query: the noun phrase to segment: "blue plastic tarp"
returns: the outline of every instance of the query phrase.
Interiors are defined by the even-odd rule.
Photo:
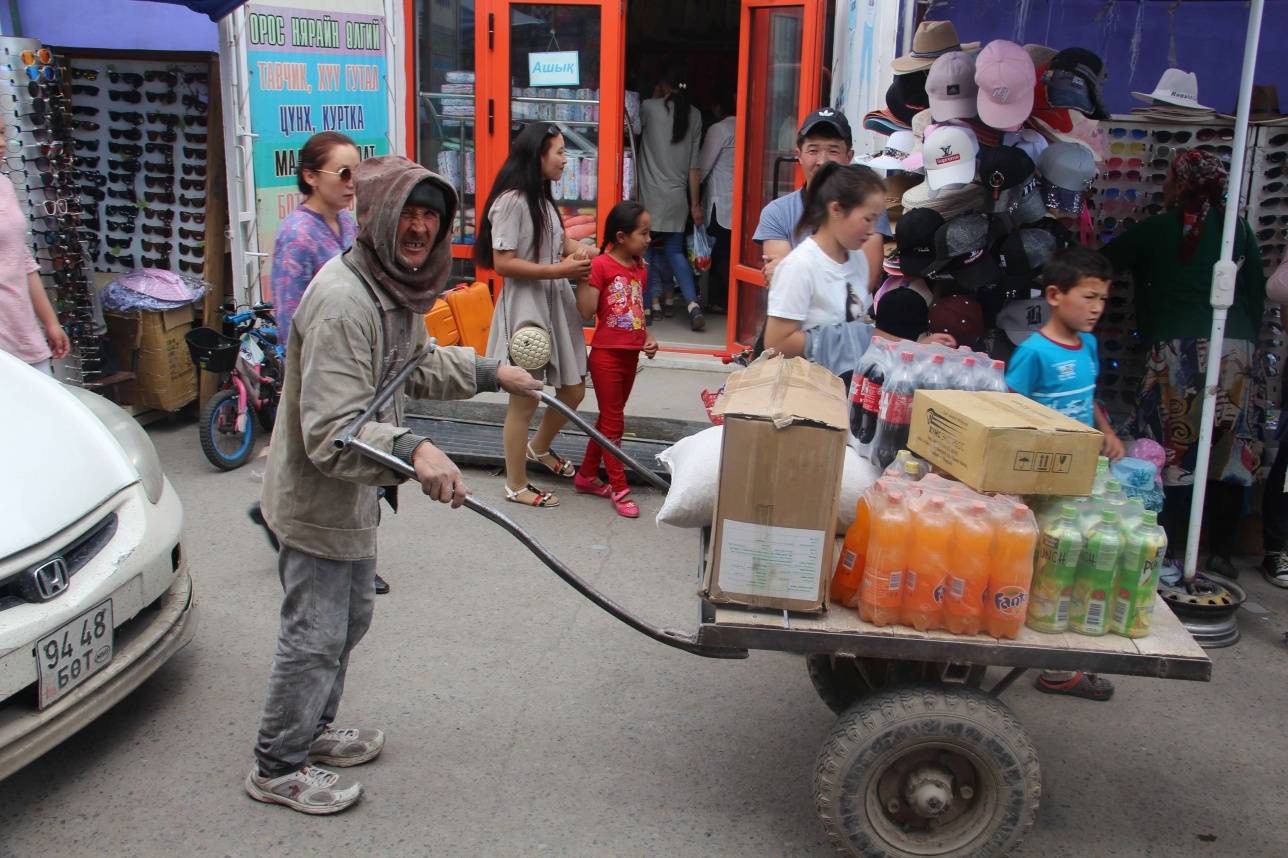
[[[1163,70],[1172,66],[1198,74],[1200,102],[1224,113],[1233,113],[1239,84],[1248,17],[1247,2],[1239,0],[1053,0],[944,0],[935,4],[929,18],[953,21],[962,41],[1006,39],[1023,44],[1031,41],[1058,49],[1077,46],[1093,50],[1105,60],[1109,75],[1104,94],[1110,111],[1122,114],[1143,103],[1131,97],[1131,91],[1152,92]],[[1284,108],[1288,108],[1288,64],[1283,57],[1282,39],[1273,37],[1288,32],[1288,0],[1266,0],[1264,16],[1255,82],[1276,85]]]
[[[248,0],[149,0],[149,2],[165,3],[184,6],[192,10],[206,15],[213,21],[218,21],[237,8],[245,4]]]

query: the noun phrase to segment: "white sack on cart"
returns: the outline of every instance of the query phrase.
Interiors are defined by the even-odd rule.
[[[719,466],[723,427],[713,426],[679,441],[656,456],[671,475],[671,487],[656,518],[657,523],[686,528],[706,527],[712,523],[718,492]],[[838,510],[837,533],[842,535],[854,521],[858,500],[881,474],[871,463],[847,446]]]

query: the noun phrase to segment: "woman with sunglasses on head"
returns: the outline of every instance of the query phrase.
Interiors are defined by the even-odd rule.
[[[573,282],[588,277],[596,250],[566,237],[552,194],[551,183],[562,176],[567,162],[562,135],[554,124],[536,122],[527,124],[512,143],[509,154],[498,173],[480,219],[474,251],[475,262],[504,276],[504,285],[495,305],[488,346],[488,357],[511,361],[510,344],[514,333],[528,326],[544,329],[550,340],[550,358],[543,367],[530,371],[534,377],[555,388],[558,400],[575,409],[584,397],[588,355]],[[571,480],[577,469],[550,449],[566,418],[553,409],[547,409],[535,435],[529,438],[529,424],[539,402],[534,397],[511,395],[503,431],[506,478],[505,495],[508,501],[538,507],[557,507],[559,500],[553,493],[541,491],[528,482],[527,468],[530,461],[559,477]]]
[[[29,225],[17,198],[15,190],[7,175],[0,175],[0,349],[10,353],[43,372],[54,375],[52,360],[66,356],[70,347],[69,340],[47,295],[27,239]],[[0,135],[4,126],[0,122]]]
[[[1185,551],[1194,481],[1212,314],[1210,296],[1213,268],[1220,257],[1228,174],[1226,166],[1216,153],[1192,149],[1173,158],[1163,185],[1164,211],[1137,224],[1101,250],[1119,272],[1133,274],[1140,341],[1149,349],[1142,386],[1130,427],[1132,436],[1153,438],[1165,448],[1166,460],[1162,475],[1166,497],[1161,521],[1167,530],[1171,557],[1180,559]],[[1257,404],[1265,399],[1253,393],[1255,351],[1265,302],[1265,279],[1258,245],[1249,224],[1240,217],[1235,233],[1234,260],[1239,264],[1233,305],[1229,311],[1220,364],[1216,421],[1208,473],[1199,477],[1208,481],[1204,514],[1211,543],[1207,570],[1229,577],[1238,576],[1231,560],[1245,487],[1251,486],[1260,464],[1262,444],[1258,437],[1264,417]]]
[[[282,221],[276,237],[271,267],[271,285],[280,345],[287,345],[292,318],[306,289],[318,270],[328,261],[350,247],[356,233],[356,223],[348,210],[354,199],[352,171],[360,161],[358,148],[352,139],[340,132],[327,131],[312,135],[301,149],[297,161],[297,185],[306,199]]]

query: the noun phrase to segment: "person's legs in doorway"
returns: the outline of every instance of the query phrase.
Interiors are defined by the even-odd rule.
[[[728,286],[730,266],[731,231],[715,222],[714,209],[709,214],[706,229],[714,240],[708,286],[707,311],[718,314],[726,312],[728,307]]]
[[[373,612],[375,559],[342,562],[316,557],[282,545],[277,566],[284,592],[277,648],[271,670],[266,703],[255,748],[256,765],[246,779],[246,789],[253,798],[313,814],[335,813],[356,802],[362,793],[361,784],[307,764],[316,740],[326,733],[338,709],[350,653],[369,628]],[[379,753],[384,737],[379,731],[351,731],[373,752],[367,759]]]
[[[685,253],[683,233],[663,233],[663,247],[666,258],[677,281],[686,304],[692,331],[702,331],[705,327],[705,319],[697,300],[697,291],[691,266]]]
[[[671,316],[671,285],[674,278],[662,247],[662,243],[656,234],[646,254],[647,274],[645,294],[646,324],[651,324],[654,320]],[[662,302],[665,291],[665,303]]]

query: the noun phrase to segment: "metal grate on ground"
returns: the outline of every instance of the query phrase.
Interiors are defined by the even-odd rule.
[[[502,425],[493,423],[453,420],[407,415],[405,424],[413,431],[428,438],[457,464],[490,469],[503,467]],[[645,465],[665,474],[664,470],[656,461],[656,455],[670,446],[670,442],[647,439],[626,438],[621,445],[624,451]],[[580,463],[585,453],[587,436],[575,428],[565,428],[556,438],[553,449],[558,455],[575,463]],[[628,478],[633,484],[643,482],[627,467]]]

